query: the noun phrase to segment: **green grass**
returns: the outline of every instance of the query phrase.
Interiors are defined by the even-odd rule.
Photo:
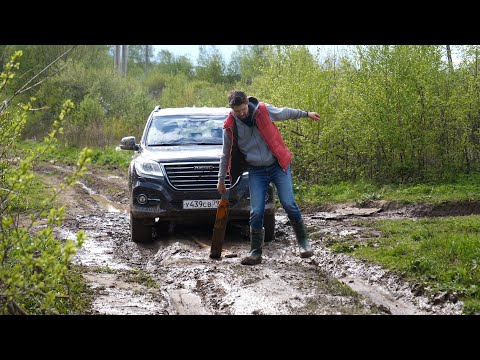
[[[11,202],[13,212],[26,213],[30,213],[35,212],[41,209],[43,200],[51,198],[52,194],[51,189],[45,185],[45,184],[39,177],[34,177],[29,185],[28,192],[28,196],[23,196],[17,201]]]
[[[331,244],[332,251],[349,252],[354,256],[380,265],[386,268],[398,271],[407,279],[432,290],[432,294],[438,294],[444,292],[457,295],[465,304],[464,313],[469,314],[480,313],[480,216],[476,215],[469,216],[421,219],[417,220],[379,220],[372,223],[362,221],[362,226],[370,226],[381,231],[382,236],[378,238],[373,238],[360,245],[354,240]]]
[[[82,275],[82,273],[86,270],[81,266],[72,265],[66,276],[66,280],[68,283],[69,288],[67,293],[68,295],[67,300],[62,300],[65,302],[59,307],[62,314],[84,315],[91,313],[93,297],[94,297],[93,292],[88,286]]]
[[[92,162],[93,165],[106,166],[113,166],[127,169],[132,157],[133,153],[132,151],[120,150],[116,150],[116,146],[107,146],[109,147],[92,149],[93,152],[91,156]],[[53,161],[57,163],[73,166],[76,165],[81,149],[76,147],[63,145],[59,144],[53,151],[40,157],[40,161]],[[26,140],[18,143],[18,148],[22,151],[30,150],[35,151],[43,144],[30,140]]]
[[[353,183],[351,182],[341,182],[329,185],[307,184],[295,184],[295,193],[299,204],[312,206],[333,203],[340,203],[345,202],[363,204],[371,200],[380,200],[393,201],[401,203],[440,203],[447,202],[480,200],[480,174],[476,173],[467,175],[463,174],[459,175],[455,181],[445,183],[427,184],[402,184],[378,185],[361,181]]]
[[[130,270],[130,272],[125,275],[125,281],[127,282],[131,282],[140,284],[147,287],[154,288],[158,288],[158,286],[154,280],[151,275],[137,268],[133,268],[135,269]]]

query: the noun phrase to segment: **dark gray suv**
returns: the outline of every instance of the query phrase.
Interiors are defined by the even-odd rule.
[[[135,151],[128,172],[130,199],[130,214],[131,240],[135,242],[148,242],[152,240],[152,230],[154,226],[160,234],[174,228],[175,224],[188,223],[211,224],[213,228],[220,196],[216,188],[220,157],[222,150],[222,133],[223,123],[229,112],[229,108],[188,107],[184,108],[164,108],[156,107],[149,116],[139,145],[133,136],[122,138],[120,149]],[[229,222],[248,224],[250,211],[249,204],[248,171],[241,175],[235,184],[230,184],[227,175],[226,186],[230,189],[229,206]],[[271,184],[267,196],[264,222],[265,230],[265,241],[272,241],[275,224],[275,190]]]

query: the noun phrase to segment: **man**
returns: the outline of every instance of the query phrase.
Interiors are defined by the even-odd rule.
[[[250,239],[251,251],[240,261],[244,265],[255,265],[261,263],[265,231],[263,227],[266,194],[270,183],[275,185],[279,199],[288,216],[294,230],[300,250],[300,257],[305,258],[312,256],[313,252],[302,217],[301,213],[294,199],[291,170],[290,171],[291,153],[284,143],[279,131],[273,121],[277,121],[307,117],[316,121],[320,120],[320,116],[315,112],[310,112],[289,108],[277,108],[269,104],[259,101],[253,97],[248,97],[243,91],[234,90],[229,93],[228,102],[231,111],[224,123],[223,138],[223,152],[220,163],[217,188],[220,194],[226,193],[225,178],[228,173],[232,185],[243,171],[247,170],[249,174],[250,204]]]

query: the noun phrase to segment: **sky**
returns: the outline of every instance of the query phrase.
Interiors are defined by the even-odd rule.
[[[199,53],[199,47],[202,45],[154,45],[155,52],[159,52],[161,50],[167,50],[176,56],[185,56],[190,59],[194,63],[196,63]],[[340,51],[347,46],[343,45],[343,46],[334,45],[309,45],[311,51],[314,54],[317,48],[324,53],[336,51]],[[214,45],[219,49],[227,63],[229,62],[232,54],[236,49],[238,45]]]
[[[157,52],[163,49],[167,50],[176,56],[187,56],[195,65],[198,58],[200,45],[154,45],[155,51]],[[318,49],[320,52],[320,56],[335,53],[340,54],[348,49],[349,45],[308,45],[312,54],[316,55]],[[219,49],[227,63],[229,62],[232,54],[236,49],[238,45],[214,45]],[[452,46],[452,54],[453,62],[456,66],[460,61],[459,53],[457,55],[458,50],[456,46]]]
[[[185,56],[191,60],[192,62],[196,63],[199,53],[199,47],[202,45],[154,45],[155,50],[158,52],[161,50],[167,50],[176,56]],[[238,45],[215,45],[220,51],[224,57],[225,61],[228,63],[230,60],[231,55],[234,51]]]

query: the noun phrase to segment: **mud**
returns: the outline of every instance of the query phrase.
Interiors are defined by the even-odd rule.
[[[212,230],[210,226],[179,226],[166,236],[159,237],[154,231],[154,241],[149,244],[137,244],[130,241],[126,174],[120,169],[92,168],[81,182],[61,194],[62,203],[67,207],[67,216],[58,235],[64,238],[73,238],[77,230],[83,230],[88,238],[83,247],[74,257],[74,262],[86,269],[84,276],[95,295],[91,314],[184,315],[244,314],[261,315],[294,314],[299,315],[350,315],[357,314],[368,315],[461,314],[463,304],[447,297],[427,298],[414,284],[410,284],[397,275],[378,266],[357,260],[346,254],[332,253],[326,246],[327,242],[340,241],[345,238],[360,240],[373,237],[372,230],[355,225],[355,220],[383,217],[404,217],[425,216],[430,209],[375,202],[361,208],[350,205],[341,205],[303,211],[304,220],[312,236],[313,258],[300,259],[292,228],[282,210],[277,211],[275,240],[265,244],[262,264],[255,266],[242,266],[239,259],[249,251],[248,229],[231,223],[228,227],[221,260],[209,259]],[[58,183],[69,170],[53,164],[38,165],[35,171],[53,184]],[[439,213],[448,211],[445,204],[435,210]],[[469,211],[475,211],[476,204],[471,204]]]

